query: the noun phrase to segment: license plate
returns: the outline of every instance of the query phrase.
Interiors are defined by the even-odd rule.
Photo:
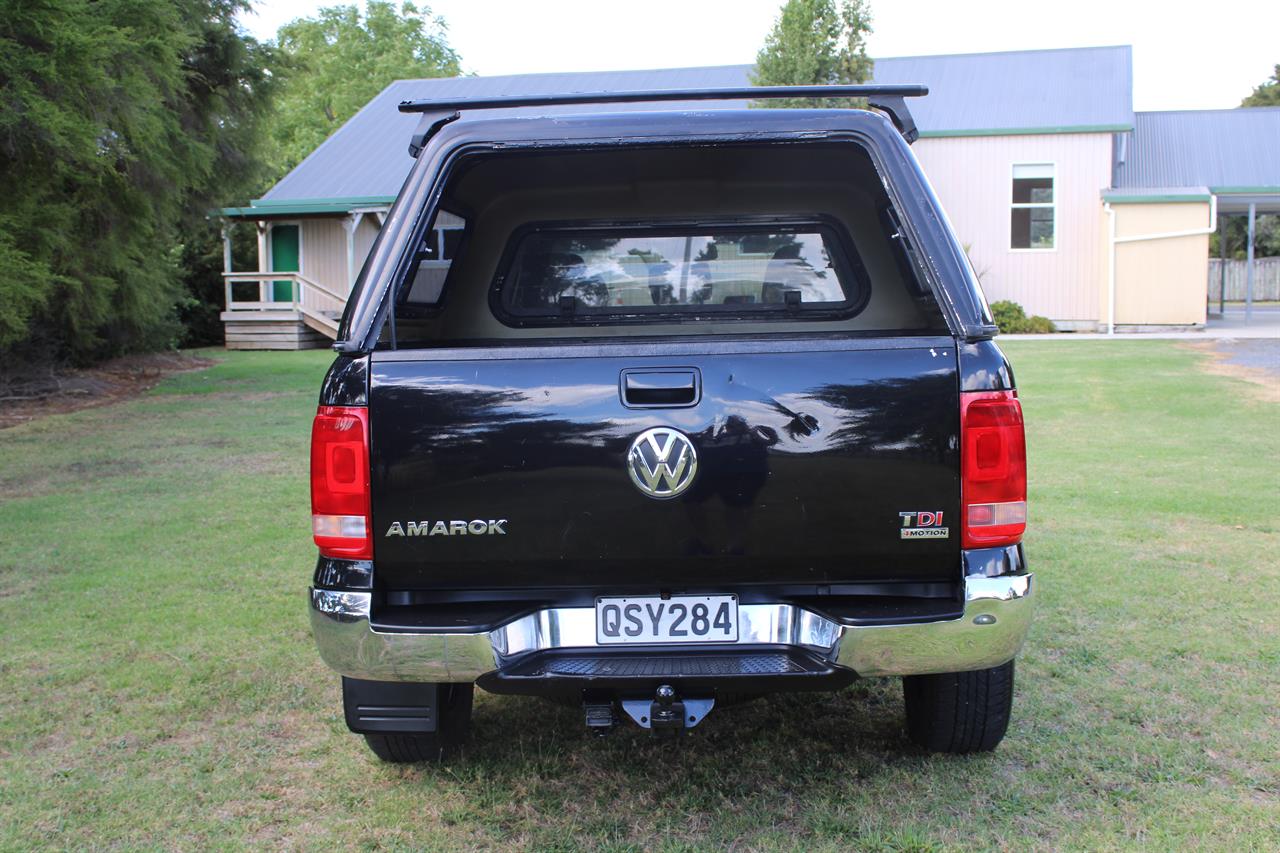
[[[738,603],[735,595],[711,595],[701,596],[686,595],[663,598],[657,596],[599,598],[596,602],[596,635],[598,644],[708,643],[719,642],[736,642],[738,638]]]

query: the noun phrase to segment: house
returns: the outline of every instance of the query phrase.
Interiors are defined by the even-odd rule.
[[[909,104],[922,134],[914,148],[992,300],[1011,299],[1067,330],[1202,326],[1206,320],[1208,240],[1220,212],[1271,212],[1280,202],[1280,159],[1274,156],[1280,110],[1224,110],[1193,113],[1133,113],[1131,48],[1109,47],[877,59],[874,69],[877,83],[926,83],[932,94]],[[248,207],[223,209],[228,227],[255,227],[259,243],[257,271],[233,271],[227,241],[225,322],[228,348],[295,348],[326,345],[334,336],[347,295],[412,162],[406,147],[418,120],[395,109],[400,100],[589,91],[747,86],[751,65],[621,72],[549,74],[397,81],[386,88],[283,179]],[[666,103],[668,109],[746,108],[745,101]],[[441,267],[447,267],[451,232],[460,222],[438,221]],[[618,104],[608,110],[652,110],[647,104]],[[557,112],[600,110],[600,106],[556,107]],[[485,118],[513,111],[485,111]]]
[[[1241,216],[1249,221],[1244,295],[1251,307],[1255,269],[1252,236],[1257,215],[1280,213],[1280,107],[1247,109],[1143,112],[1135,114],[1135,129],[1118,152],[1112,188],[1102,194],[1105,202],[1115,213],[1116,230],[1114,272],[1117,323],[1141,326],[1186,323],[1187,318],[1206,307],[1207,238],[1202,232],[1231,216]],[[1208,290],[1223,295],[1222,280],[1210,281]],[[1193,294],[1192,283],[1203,286]]]

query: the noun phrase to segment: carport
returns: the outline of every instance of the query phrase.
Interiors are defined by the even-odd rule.
[[[1266,214],[1280,214],[1280,188],[1218,188],[1215,193],[1217,198],[1219,246],[1219,315],[1225,315],[1227,266],[1226,261],[1226,231],[1228,219],[1233,216],[1244,216],[1247,220],[1245,309],[1245,323],[1252,321],[1257,265],[1255,255],[1256,225],[1258,216]],[[1280,134],[1275,139],[1280,140]]]
[[[1217,285],[1219,315],[1226,309],[1227,268],[1224,237],[1229,219],[1243,216],[1248,222],[1244,279],[1245,322],[1252,321],[1258,280],[1256,251],[1257,217],[1267,214],[1280,214],[1280,158],[1275,155],[1280,133],[1280,107],[1184,111],[1135,113],[1135,132],[1117,136],[1112,193],[1131,197],[1145,196],[1166,198],[1181,193],[1185,202],[1196,198],[1210,201],[1210,210],[1216,212],[1216,221],[1201,233],[1218,232],[1220,253],[1217,282],[1211,281],[1205,259],[1206,302],[1213,285]]]

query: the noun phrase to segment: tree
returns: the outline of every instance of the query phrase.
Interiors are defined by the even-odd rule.
[[[1273,257],[1280,256],[1280,215],[1258,214],[1255,220],[1255,257]],[[1248,239],[1247,216],[1235,215],[1225,218],[1226,254],[1228,259],[1243,260],[1247,258],[1247,245]],[[1223,228],[1211,235],[1209,256],[1213,258],[1219,257],[1219,244]]]
[[[363,14],[355,4],[322,9],[316,18],[295,20],[280,29],[277,40],[291,67],[281,91],[271,128],[274,164],[280,175],[292,168],[393,80],[410,78],[458,76],[461,72],[458,56],[447,43],[444,20],[432,17],[429,8],[419,9],[406,1],[398,13],[392,2],[370,0]]]
[[[1280,106],[1280,64],[1275,66],[1273,76],[1255,88],[1253,92],[1242,101],[1241,107],[1257,107]]]
[[[874,62],[866,54],[866,37],[871,31],[871,14],[864,0],[788,0],[758,55],[752,78],[755,85],[849,84],[866,82],[871,76]],[[853,99],[780,99],[759,102],[762,107],[857,106],[859,102]]]
[[[183,233],[205,227],[205,213],[215,202],[258,179],[252,152],[258,121],[270,96],[272,52],[240,33],[234,16],[248,4],[235,0],[0,0],[0,287],[0,351],[35,358],[87,361],[124,352],[172,345],[178,333],[176,306],[183,298],[178,266]]]

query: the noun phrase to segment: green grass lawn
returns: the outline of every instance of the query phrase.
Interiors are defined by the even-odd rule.
[[[215,353],[220,365],[174,377],[137,401],[44,419],[0,433],[0,847],[332,847],[444,848],[521,845],[540,849],[701,847],[883,849],[1150,847],[1276,850],[1280,839],[1280,406],[1257,399],[1249,384],[1200,372],[1201,355],[1168,342],[1009,342],[1029,425],[1032,519],[1026,551],[1040,583],[1040,612],[1019,668],[1014,722],[1002,747],[975,759],[927,757],[902,738],[899,682],[867,680],[839,694],[780,696],[717,711],[682,744],[657,743],[633,727],[598,741],[587,734],[579,713],[539,701],[477,694],[474,741],[463,761],[442,768],[381,766],[342,724],[338,679],[319,662],[308,632],[305,593],[313,565],[305,474],[308,429],[328,353]]]

